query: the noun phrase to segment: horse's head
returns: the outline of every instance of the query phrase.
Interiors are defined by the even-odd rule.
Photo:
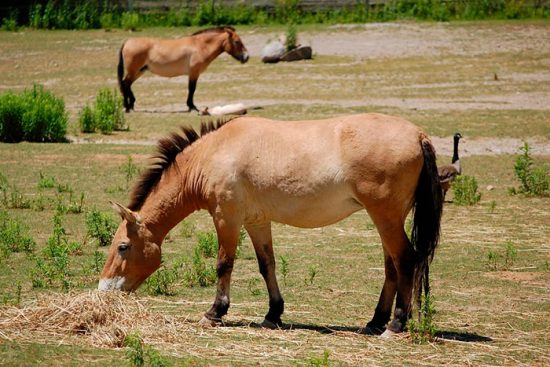
[[[138,214],[119,204],[113,203],[115,209],[123,219],[116,232],[111,245],[105,265],[101,273],[98,290],[108,290],[115,289],[128,291],[132,291],[138,288],[141,283],[160,266],[161,260],[161,253],[160,242],[154,238],[152,234],[145,225],[141,223]]]
[[[248,61],[249,57],[247,50],[240,38],[237,34],[233,28],[227,27],[225,29],[228,35],[227,41],[224,44],[224,51],[226,52],[242,63],[246,63]]]

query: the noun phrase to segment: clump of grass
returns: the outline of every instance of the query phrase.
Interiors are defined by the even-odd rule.
[[[21,305],[21,300],[22,286],[20,282],[17,282],[16,286],[15,293],[9,292],[4,293],[0,295],[0,303],[4,305],[10,305],[18,307],[22,306]]]
[[[125,120],[123,108],[123,101],[116,90],[111,91],[109,88],[101,88],[96,96],[95,102],[93,106],[85,105],[79,114],[79,121],[80,131],[84,133],[91,133],[97,130],[104,134],[110,134],[114,131],[129,130],[125,124]]]
[[[469,176],[464,175],[460,176],[457,176],[453,183],[452,187],[454,195],[453,203],[459,205],[468,206],[476,204],[480,201],[481,197],[481,193],[478,192],[478,184],[476,178]]]
[[[283,281],[286,287],[287,283],[287,277],[289,273],[289,265],[288,256],[282,255],[279,257],[280,263],[280,270],[283,277]]]
[[[422,297],[421,316],[421,320],[417,321],[410,319],[407,325],[412,342],[416,344],[423,344],[434,341],[437,332],[437,328],[433,322],[433,318],[436,313],[433,302],[433,296],[429,295]]]
[[[98,246],[105,246],[109,245],[112,238],[113,237],[118,226],[112,217],[108,214],[100,211],[93,207],[86,215],[86,221],[87,234],[98,241]]]
[[[126,189],[128,192],[130,185],[130,184],[135,176],[139,173],[139,169],[137,165],[134,164],[133,159],[131,155],[128,155],[127,162],[120,167],[121,171],[124,173],[126,180]]]
[[[160,354],[157,350],[150,346],[146,346],[138,331],[134,331],[126,336],[124,340],[124,345],[126,348],[126,357],[131,366],[136,367],[150,366],[151,367],[167,367],[171,365],[167,359]]]
[[[145,283],[147,293],[151,295],[164,295],[171,296],[175,294],[175,284],[178,279],[178,274],[177,269],[169,269],[162,265],[159,269],[148,278]]]
[[[285,47],[287,51],[290,51],[297,48],[297,32],[296,25],[294,22],[290,22],[288,25],[286,33],[285,42]]]
[[[55,178],[50,176],[45,176],[40,170],[39,174],[40,178],[38,184],[38,188],[45,189],[54,188],[56,184],[56,182]]]
[[[251,295],[255,296],[259,296],[261,294],[261,290],[259,287],[260,283],[261,285],[261,280],[257,277],[252,277],[254,278],[250,278],[247,283],[247,288]]]
[[[534,161],[530,154],[530,147],[526,141],[521,149],[522,154],[516,158],[514,169],[515,175],[520,182],[521,186],[517,189],[513,188],[510,190],[512,194],[521,193],[530,196],[546,196],[550,195],[550,175],[547,169],[543,167],[534,165]]]
[[[487,261],[486,265],[488,270],[490,271],[505,270],[509,270],[514,263],[517,259],[518,252],[517,248],[513,242],[509,240],[507,240],[504,245],[504,251],[496,251],[490,250],[487,254]]]
[[[308,276],[306,279],[305,283],[309,285],[313,285],[314,281],[315,278],[318,273],[318,266],[315,264],[310,264],[308,267]]]
[[[135,31],[138,29],[140,22],[140,18],[138,13],[130,12],[123,12],[121,18],[121,25],[124,30],[131,31]]]
[[[22,224],[16,220],[12,219],[5,210],[0,210],[0,254],[3,257],[7,257],[13,253],[25,252],[30,254],[36,249],[36,244],[33,238],[27,234],[28,229]]]
[[[207,258],[212,258],[217,256],[218,248],[218,242],[216,234],[212,232],[200,232],[196,234],[198,243],[196,249],[201,255]]]
[[[186,284],[190,287],[198,286],[202,287],[206,287],[212,285],[216,280],[216,272],[214,267],[206,263],[203,257],[202,252],[198,247],[195,247],[194,253],[191,262],[191,266],[183,274],[183,278]]]
[[[182,221],[180,225],[180,234],[185,238],[191,238],[193,235],[195,231],[195,225],[189,221]]]
[[[0,95],[0,141],[5,142],[18,142],[22,141],[43,142],[62,142],[66,141],[65,136],[68,120],[63,99],[46,90],[38,84],[34,84],[32,89],[23,91],[20,95],[9,92]]]
[[[311,356],[308,360],[308,361],[307,365],[311,367],[329,367],[332,365],[329,360],[330,354],[328,350],[324,350],[322,357],[315,356]]]

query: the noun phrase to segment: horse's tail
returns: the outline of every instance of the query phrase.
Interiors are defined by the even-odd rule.
[[[122,52],[124,47],[125,43],[123,43],[119,51],[119,60],[117,68],[118,85],[123,96],[126,96],[125,91],[123,86],[124,66],[124,60]]]
[[[429,294],[429,267],[432,260],[439,241],[443,202],[443,198],[441,186],[437,170],[435,150],[432,144],[427,138],[422,138],[421,144],[424,161],[415,194],[414,215],[411,237],[411,242],[414,247],[416,254],[415,279],[414,283],[417,305],[421,306],[422,287],[424,286],[425,295]],[[418,312],[421,313],[420,306]]]

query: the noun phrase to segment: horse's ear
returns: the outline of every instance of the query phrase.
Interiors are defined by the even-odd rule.
[[[133,224],[140,224],[140,220],[139,215],[135,212],[127,208],[122,205],[112,201],[110,201],[111,204],[113,208],[121,217],[124,221],[124,219]]]

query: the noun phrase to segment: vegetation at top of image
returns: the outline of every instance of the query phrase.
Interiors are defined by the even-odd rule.
[[[459,205],[467,206],[476,204],[480,201],[481,197],[481,193],[478,192],[478,185],[477,181],[475,177],[464,175],[460,175],[462,176],[457,176],[452,185],[453,193],[454,194],[453,203]]]
[[[111,91],[109,88],[101,88],[98,93],[95,100],[94,106],[85,105],[79,113],[79,124],[81,132],[86,133],[91,133],[97,130],[104,134],[110,134],[114,131],[129,130],[125,125],[125,121],[122,98],[118,94],[116,90]]]
[[[45,3],[34,3],[27,13],[13,9],[2,21],[1,30],[16,31],[19,26],[27,26],[38,29],[87,29],[102,28],[107,29],[120,28],[131,31],[144,27],[166,26],[170,27],[238,24],[285,24],[295,22],[300,24],[327,23],[358,23],[410,19],[441,21],[460,20],[550,18],[550,5],[541,1],[528,2],[521,0],[480,0],[458,1],[424,0],[391,0],[381,4],[370,5],[366,2],[357,2],[352,6],[304,8],[300,0],[275,0],[271,8],[242,3],[235,5],[228,5],[216,0],[199,1],[196,7],[181,7],[168,10],[146,9],[129,9],[116,2],[105,2],[98,0],[62,1],[50,0]]]
[[[46,90],[40,85],[34,84],[32,88],[25,90],[20,94],[9,91],[0,95],[0,141],[3,142],[13,143],[22,141],[41,142],[61,142],[65,141],[65,135],[67,128],[68,119],[63,99]]]
[[[516,177],[520,182],[520,187],[509,189],[512,194],[520,193],[530,196],[546,196],[550,195],[550,173],[547,168],[540,166],[536,166],[532,157],[531,157],[529,144],[526,141],[523,146],[519,150],[523,153],[517,157],[514,166],[514,172]]]

